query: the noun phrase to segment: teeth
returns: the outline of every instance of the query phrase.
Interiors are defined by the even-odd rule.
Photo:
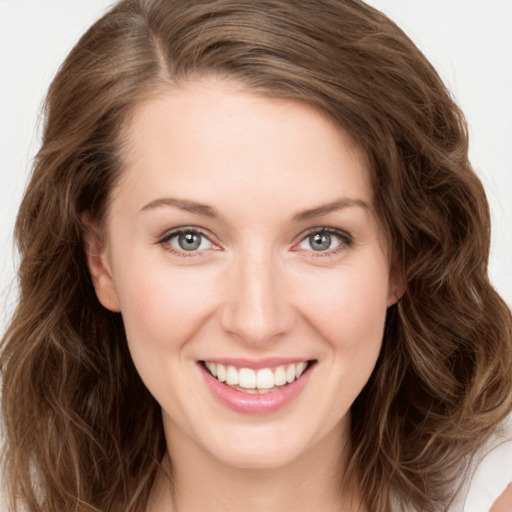
[[[307,362],[301,362],[296,365],[296,372],[295,374],[296,378],[299,378],[304,371],[307,365]]]
[[[288,383],[289,383],[293,382],[296,378],[297,371],[296,370],[296,366],[292,364],[289,364],[286,370],[286,379]]]
[[[254,370],[246,368],[242,368],[239,372],[239,383],[240,387],[250,389],[256,389],[256,374]]]
[[[261,369],[257,372],[256,383],[256,387],[259,389],[269,389],[275,387],[275,379],[274,374],[271,369],[265,368],[266,369]]]
[[[287,380],[286,379],[286,372],[283,366],[279,366],[275,371],[274,375],[275,383],[276,386],[280,386],[286,384]]]
[[[211,374],[221,382],[225,382],[228,385],[241,388],[251,393],[257,393],[261,390],[269,391],[278,386],[282,386],[287,383],[291,383],[300,377],[307,367],[307,361],[279,366],[273,370],[269,368],[264,368],[256,371],[248,368],[242,368],[238,369],[233,366],[226,366],[219,363],[205,362],[205,365]]]
[[[236,369],[232,366],[228,366],[226,370],[226,383],[233,386],[239,384],[239,375]]]
[[[226,381],[226,369],[224,365],[216,365],[217,367],[217,378],[221,383]]]
[[[217,365],[213,363],[207,362],[205,363],[208,369],[213,376],[217,376]]]

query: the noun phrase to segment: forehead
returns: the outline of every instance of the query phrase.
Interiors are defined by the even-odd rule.
[[[240,195],[267,200],[278,197],[283,201],[290,196],[307,206],[335,199],[342,195],[359,195],[371,203],[371,191],[366,155],[350,135],[313,107],[301,102],[266,97],[246,90],[232,82],[208,80],[195,82],[166,91],[138,105],[132,116],[123,138],[124,171],[120,184],[126,183],[141,194],[170,193],[176,196],[176,190],[205,202],[215,200],[215,195],[238,194],[230,198],[232,203]]]

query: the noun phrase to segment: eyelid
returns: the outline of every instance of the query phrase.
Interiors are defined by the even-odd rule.
[[[309,236],[319,233],[325,233],[336,236],[340,240],[340,244],[333,249],[322,251],[306,250],[308,253],[315,253],[310,256],[318,257],[332,256],[345,249],[352,246],[354,242],[352,235],[346,231],[341,229],[324,226],[317,226],[309,229],[301,234],[293,245],[292,250],[297,251],[305,250],[305,249],[298,248],[299,244],[306,240]]]
[[[173,228],[166,231],[158,237],[155,244],[164,246],[169,252],[188,257],[202,254],[202,253],[211,249],[201,249],[193,251],[185,251],[173,246],[169,242],[171,239],[185,233],[193,233],[198,234],[204,237],[214,246],[212,250],[217,250],[221,249],[220,244],[215,241],[213,236],[207,231],[202,228],[194,226],[178,226],[180,227]]]
[[[309,229],[302,233],[295,241],[291,249],[293,251],[306,251],[313,257],[323,257],[332,256],[345,249],[352,246],[354,241],[352,235],[346,231],[341,229],[325,226],[318,226]],[[213,246],[213,250],[219,250],[223,248],[219,243],[215,241],[215,237],[205,229],[194,226],[181,226],[167,230],[158,237],[155,243],[163,246],[170,252],[183,256],[194,256],[199,255],[212,248],[206,249],[190,251],[181,250],[168,243],[171,239],[184,233],[195,233],[205,237]],[[333,249],[322,251],[306,250],[298,247],[300,243],[307,239],[310,236],[319,233],[326,233],[338,238],[341,242]]]

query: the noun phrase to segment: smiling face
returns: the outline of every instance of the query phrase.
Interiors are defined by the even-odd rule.
[[[88,261],[98,297],[105,307],[122,313],[131,355],[144,382],[161,406],[169,445],[179,438],[181,450],[198,450],[218,461],[237,467],[280,467],[325,442],[339,443],[348,423],[349,408],[369,378],[380,351],[386,312],[399,292],[390,275],[386,246],[373,213],[372,194],[364,154],[348,135],[308,105],[258,96],[225,82],[202,81],[176,89],[140,105],[126,135],[125,171],[113,193],[104,235],[105,245],[97,239],[89,240]]]

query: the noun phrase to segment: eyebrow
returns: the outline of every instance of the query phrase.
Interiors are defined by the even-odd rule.
[[[293,216],[293,222],[298,223],[317,218],[328,214],[332,212],[352,207],[359,207],[370,210],[369,204],[361,199],[341,198],[327,204],[317,207],[299,212]],[[215,209],[207,205],[186,199],[170,198],[166,197],[153,200],[142,208],[141,211],[145,211],[157,208],[163,206],[168,206],[175,207],[193,213],[210,218],[217,218],[219,216]]]
[[[297,223],[317,218],[328,214],[332,212],[351,207],[359,207],[370,210],[370,207],[368,203],[361,199],[341,198],[330,203],[314,208],[302,211],[293,216],[293,221]]]
[[[144,206],[140,211],[145,211],[157,208],[163,206],[167,206],[176,207],[183,210],[203,216],[211,218],[216,218],[218,215],[215,210],[215,209],[207,205],[190,200],[173,198],[160,198],[152,201]]]

